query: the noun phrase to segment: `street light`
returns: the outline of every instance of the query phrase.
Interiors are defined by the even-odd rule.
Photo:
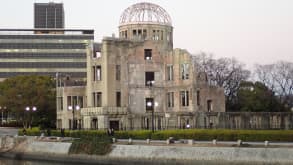
[[[154,132],[154,107],[152,107],[153,105],[154,104],[150,101],[147,102],[147,107],[152,108],[151,113],[152,111],[152,132]],[[156,103],[155,101],[154,106],[157,107],[158,105],[157,101]]]
[[[150,107],[147,109],[151,109],[152,117],[152,132],[154,132],[154,108],[152,106],[152,102],[150,101],[147,102],[147,107]]]
[[[3,108],[0,106],[0,110],[1,110],[1,123],[3,125],[3,114],[4,114],[3,112],[6,110],[6,106],[4,106]],[[3,110],[2,110],[3,109]]]
[[[31,111],[29,110],[36,111],[37,109],[37,107],[33,106],[31,109],[28,105],[25,109],[27,111]]]
[[[73,114],[72,123],[72,128],[73,130],[77,127],[74,126],[76,126],[75,117],[75,112],[76,110],[80,110],[80,106],[79,105],[73,106],[69,105],[71,106],[68,106],[68,110],[72,110],[72,116]]]
[[[154,124],[155,126],[154,121],[154,113],[153,100],[151,101],[152,100],[148,100],[147,103],[147,108],[148,106],[150,110],[151,108],[152,116],[152,131],[154,134]],[[152,88],[151,88],[155,82],[154,80],[150,80],[152,81],[147,81],[147,85],[149,88],[149,90],[152,90]],[[158,103],[156,102],[154,102],[154,106],[157,107],[158,105]]]
[[[26,106],[25,109],[29,114],[29,122],[28,120],[29,124],[29,128],[31,128],[32,120],[30,117],[31,115],[30,116],[30,111],[34,111],[33,112],[37,111],[37,107],[35,106],[31,106],[33,107]]]

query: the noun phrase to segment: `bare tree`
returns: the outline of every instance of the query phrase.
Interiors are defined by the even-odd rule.
[[[250,75],[250,71],[245,69],[244,70],[244,65],[233,58],[224,58],[214,59],[212,54],[201,53],[193,56],[193,60],[194,66],[197,70],[198,73],[203,72],[207,74],[210,85],[216,85],[224,88],[225,94],[227,99],[226,100],[228,104],[231,103],[236,96],[241,81],[246,80],[248,79]]]
[[[275,85],[276,85],[273,80],[274,74],[273,75],[274,65],[272,64],[268,64],[270,65],[255,65],[255,69],[254,74],[256,75],[257,81],[259,81],[266,85],[267,87],[273,91],[275,90]]]
[[[292,97],[293,93],[293,63],[281,61],[276,63],[267,65],[256,65],[255,68],[255,72],[257,80],[262,82],[263,83],[273,91],[275,92],[275,93],[279,98],[280,103],[285,107],[289,108],[293,107],[293,101]]]

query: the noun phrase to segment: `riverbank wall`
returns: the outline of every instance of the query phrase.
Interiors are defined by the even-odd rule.
[[[67,154],[71,145],[71,142],[47,141],[41,141],[36,138],[30,137],[2,137],[0,141],[1,151],[0,156],[13,159],[42,160],[72,163],[103,164],[109,165],[124,164],[169,164],[184,164],[184,165],[205,163],[210,164],[293,164],[293,148],[287,147],[276,148],[262,147],[197,147],[185,145],[149,145],[133,144],[129,145],[123,144],[113,144],[111,152],[104,156],[75,154]]]

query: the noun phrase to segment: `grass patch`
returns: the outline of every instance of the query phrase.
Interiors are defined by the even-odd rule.
[[[112,142],[111,143],[111,138],[106,136],[89,136],[85,137],[85,136],[79,139],[75,139],[72,144],[69,151],[70,154],[79,154],[100,155],[104,155],[110,152],[112,148],[111,146]]]

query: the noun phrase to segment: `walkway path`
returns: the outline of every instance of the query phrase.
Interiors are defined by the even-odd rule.
[[[213,141],[194,141],[192,146],[237,146],[238,141],[217,141],[216,144],[218,145],[213,145]],[[269,146],[272,147],[293,147],[293,142],[269,142]],[[263,147],[265,144],[265,142],[247,142],[245,141],[241,143],[243,146],[252,147]],[[177,140],[170,144],[169,145],[184,145],[188,146],[188,140],[186,139],[180,139],[182,140]],[[166,140],[151,140],[149,144],[152,145],[167,145],[166,142]],[[133,139],[131,140],[133,144],[140,144],[144,145],[148,143],[147,142],[146,140],[135,140]],[[120,144],[127,144],[129,143],[129,139],[117,139],[117,143]]]
[[[5,135],[13,136],[17,134],[18,134],[18,128],[6,127],[0,127],[0,136],[7,136]]]

